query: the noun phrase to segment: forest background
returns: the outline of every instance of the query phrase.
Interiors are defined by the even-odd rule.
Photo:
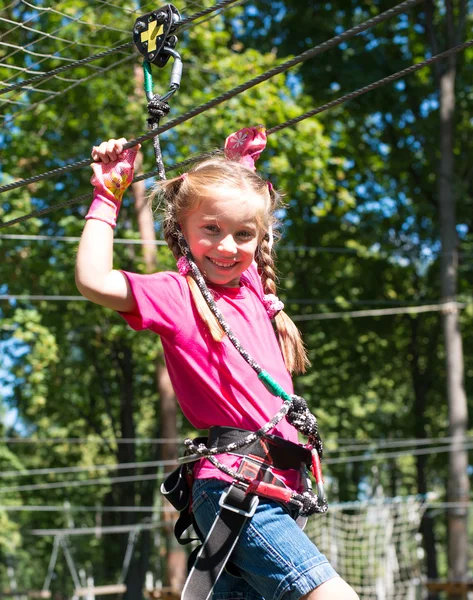
[[[437,304],[446,298],[464,303],[458,317],[463,339],[465,390],[471,409],[473,360],[471,329],[473,322],[472,152],[473,50],[469,49],[447,64],[422,70],[271,136],[258,168],[287,197],[278,247],[279,294],[302,331],[313,366],[295,380],[296,391],[307,399],[318,418],[329,458],[345,459],[324,468],[330,502],[364,500],[380,485],[387,497],[433,493],[438,501],[446,501],[450,474],[448,444],[435,451],[452,434],[442,310],[367,317],[320,318],[327,313]],[[166,380],[159,341],[151,332],[134,333],[117,314],[80,300],[73,281],[76,245],[59,238],[80,236],[88,201],[0,231],[0,328],[2,416],[0,454],[0,591],[10,587],[12,571],[22,589],[40,589],[47,571],[53,538],[31,536],[32,529],[154,523],[163,512],[158,490],[164,467],[155,463],[175,457],[175,446],[149,441],[158,438],[182,438],[194,432],[178,411]],[[426,2],[285,73],[281,74],[160,136],[166,166],[221,146],[227,134],[242,127],[263,123],[269,128],[472,37],[472,2]],[[130,48],[91,65],[79,65],[61,77],[1,96],[3,126],[0,138],[2,184],[49,170],[89,156],[91,146],[111,137],[133,138],[146,131],[146,101],[142,87],[141,57]],[[319,2],[257,0],[195,23],[178,35],[184,70],[181,89],[171,100],[170,119],[394,5],[380,0]],[[1,81],[6,85],[128,41],[136,17],[157,7],[150,3],[59,0],[50,11],[45,0],[0,2]],[[0,216],[3,222],[90,192],[90,169],[84,168],[0,195]],[[124,535],[73,538],[73,557],[100,584],[118,580],[128,538]],[[148,569],[167,582],[171,565],[162,558],[176,552],[167,529],[141,532],[126,579],[130,598],[138,598]],[[425,573],[447,577],[447,509],[428,510],[422,526],[426,548]],[[439,210],[446,135],[441,122],[440,100],[442,75],[454,66],[455,107],[451,121],[450,206],[454,215]],[[116,244],[116,267],[138,272],[175,267],[169,251],[161,246],[151,250],[138,244]],[[143,187],[136,187],[125,198],[115,237],[138,241],[147,227]],[[51,589],[69,595],[72,583],[64,560],[59,561]],[[161,71],[153,69],[156,93],[166,91],[171,65]],[[142,145],[144,172],[155,168],[151,141]],[[453,267],[456,290],[448,296],[441,277]],[[212,3],[199,1],[177,7],[187,16]],[[33,470],[84,467],[108,465],[107,470],[90,468],[63,473]],[[446,218],[454,228],[448,252],[444,235]],[[118,469],[113,465],[154,461],[152,465]],[[22,507],[51,505],[61,510],[16,510]],[[30,296],[59,296],[71,299],[34,299]],[[141,508],[142,512],[126,512],[117,507]],[[21,235],[44,236],[48,239],[23,239]],[[161,237],[159,219],[152,232]],[[74,511],[75,505],[98,510]],[[464,419],[464,434],[472,426]]]

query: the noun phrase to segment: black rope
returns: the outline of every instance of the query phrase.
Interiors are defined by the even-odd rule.
[[[0,95],[4,94],[17,89],[25,88],[32,84],[42,80],[50,78],[58,74],[71,69],[105,57],[112,54],[134,46],[134,42],[130,41],[122,44],[114,48],[91,56],[86,58],[75,61],[67,65],[62,66],[47,72],[33,77],[25,81],[9,85],[0,89]],[[206,9],[196,13],[180,21],[176,24],[178,30],[183,28],[197,19],[231,5],[240,0],[225,0],[212,7]]]
[[[257,77],[242,84],[199,106],[150,132],[130,141],[124,145],[124,149],[130,148],[170,129],[184,122],[253,87],[337,45],[359,33],[399,14],[424,0],[406,0],[403,3],[344,32],[325,42],[262,74]],[[28,184],[46,179],[56,175],[91,165],[93,161],[88,158],[73,164],[58,168],[45,173],[11,183],[0,187],[0,193],[6,191],[18,188]]]
[[[319,107],[267,130],[267,135],[270,135],[290,126],[292,126],[307,118],[311,117],[351,99],[355,98],[382,85],[396,80],[404,76],[417,71],[454,53],[460,52],[473,45],[473,39],[462,44],[432,57],[421,63],[414,65],[371,84],[360,89],[349,93]],[[76,204],[86,199],[90,198],[90,193],[65,202],[56,204],[52,207],[50,207],[33,212],[0,224],[0,229],[20,223],[26,220],[47,214],[61,208]],[[167,170],[168,172],[174,170],[186,167],[200,160],[214,156],[217,152],[210,152],[201,154],[170,166]],[[135,183],[155,176],[159,173],[155,170],[139,176],[132,181]]]
[[[148,126],[151,131],[158,129],[161,118],[167,116],[170,110],[169,104],[161,99],[159,95],[154,95],[147,105],[149,115],[148,122]],[[166,178],[165,169],[160,146],[159,135],[155,135],[153,139],[153,144],[157,168],[156,172],[160,180],[165,180]]]

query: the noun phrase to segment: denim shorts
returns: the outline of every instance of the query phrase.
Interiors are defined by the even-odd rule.
[[[295,522],[296,514],[291,514],[287,507],[261,497],[255,515],[246,524],[231,556],[231,563],[237,567],[241,577],[233,576],[225,570],[217,582],[212,596],[213,600],[297,600],[326,581],[338,575],[324,556]],[[214,479],[198,479],[193,485],[193,510],[197,525],[202,535],[206,536],[220,510],[218,502],[221,494],[230,484]]]

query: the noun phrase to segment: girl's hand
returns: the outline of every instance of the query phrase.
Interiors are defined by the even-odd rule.
[[[93,146],[91,154],[95,162],[101,162],[105,164],[117,160],[123,151],[123,146],[128,142],[124,137],[119,139],[111,139],[102,143],[98,146]],[[141,148],[141,144],[139,144],[133,148],[137,151]]]
[[[112,139],[107,142],[103,142],[92,150],[92,156],[96,162],[92,163],[93,175],[90,181],[94,187],[94,196],[92,204],[85,218],[100,220],[107,223],[113,228],[115,227],[123,196],[126,190],[133,181],[135,157],[140,147],[139,145],[124,150],[123,146],[127,143],[125,137],[118,140]]]

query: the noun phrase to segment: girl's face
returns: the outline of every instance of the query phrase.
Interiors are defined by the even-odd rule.
[[[243,191],[225,187],[212,189],[208,196],[202,198],[197,208],[187,215],[181,222],[181,227],[196,263],[206,279],[213,284],[230,287],[239,287],[241,274],[248,269],[254,259],[256,250],[263,234],[257,218],[264,212],[264,199],[253,191],[247,190]]]

